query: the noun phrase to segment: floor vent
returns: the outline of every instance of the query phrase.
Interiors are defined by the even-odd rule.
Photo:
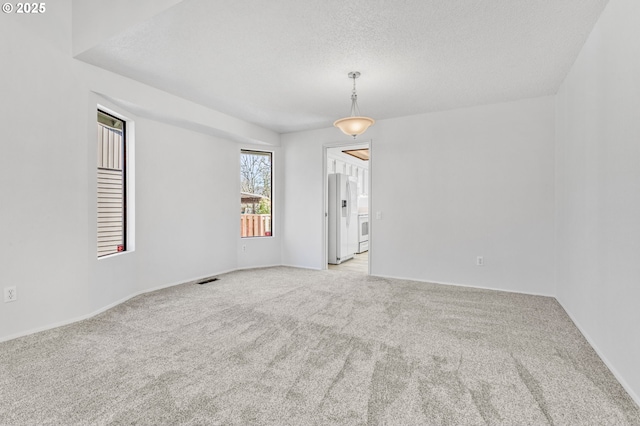
[[[216,277],[212,278],[208,278],[200,281],[196,284],[201,284],[199,285],[206,284],[212,282],[218,281],[220,279]]]

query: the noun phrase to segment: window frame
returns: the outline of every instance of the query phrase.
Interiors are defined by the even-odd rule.
[[[270,162],[270,183],[269,181],[270,189],[270,235],[252,235],[242,236],[242,229],[241,227],[240,240],[251,239],[274,238],[275,234],[275,218],[274,211],[275,177],[274,179],[275,171],[275,152],[271,150],[264,150],[257,148],[241,148],[240,151],[238,166],[241,168],[243,154],[247,154],[268,155]],[[242,192],[242,173],[240,169],[240,192]],[[240,201],[240,205],[242,205],[242,201]]]
[[[121,150],[122,172],[122,245],[123,249],[118,251],[108,253],[101,255],[97,255],[97,259],[103,259],[132,251],[129,242],[129,190],[128,186],[129,180],[129,128],[128,124],[129,120],[105,107],[98,105],[96,109],[96,115],[101,114],[122,123],[122,146]],[[98,216],[96,211],[96,250],[98,247]],[[96,180],[96,210],[98,207],[98,186]],[[97,120],[96,122],[106,127],[111,127]],[[97,172],[100,167],[95,167]]]

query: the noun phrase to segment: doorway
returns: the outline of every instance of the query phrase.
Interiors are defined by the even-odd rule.
[[[324,183],[325,238],[324,263],[326,269],[354,272],[365,274],[370,274],[370,250],[371,244],[369,218],[371,191],[371,141],[324,145]]]

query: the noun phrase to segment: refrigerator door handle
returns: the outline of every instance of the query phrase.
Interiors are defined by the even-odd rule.
[[[347,199],[347,218],[346,222],[347,226],[350,226],[351,212],[351,185],[349,180],[348,179],[346,183]]]

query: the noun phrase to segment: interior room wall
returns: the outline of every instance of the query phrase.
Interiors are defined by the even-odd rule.
[[[554,224],[554,97],[543,97],[512,102],[378,121],[364,136],[372,139],[372,167],[371,255],[372,274],[548,295],[555,295],[553,246]],[[297,201],[287,203],[285,213],[286,229],[282,260],[288,264],[311,268],[322,268],[322,145],[344,139],[335,128],[282,135],[285,153],[286,197]],[[476,266],[476,256],[483,256],[485,266]],[[376,219],[376,212],[381,212],[381,219]]]
[[[0,167],[0,287],[17,286],[18,301],[0,304],[0,341],[86,317],[141,292],[235,269],[239,266],[237,256],[239,200],[239,143],[140,116],[141,105],[153,105],[165,116],[181,116],[190,111],[198,124],[237,130],[238,139],[253,139],[265,134],[268,143],[280,138],[271,132],[220,114],[210,115],[201,107],[139,83],[79,62],[71,57],[71,0],[50,4],[45,14],[28,16],[5,15],[0,29],[0,55],[3,59],[0,75],[2,98],[0,105],[0,139],[2,143]],[[135,121],[135,251],[97,260],[95,239],[96,195],[95,112],[98,102]],[[122,101],[115,104],[108,97]],[[272,250],[279,256],[280,248]]]
[[[86,99],[69,69],[71,9],[69,3],[58,6],[41,15],[3,15],[0,27],[0,56],[3,62],[0,68],[0,138],[2,150],[0,159],[0,287],[17,286],[17,302],[0,303],[0,338],[16,333],[86,313],[89,303],[86,227],[89,219],[86,215],[87,194],[86,171],[87,146],[78,142],[83,132],[77,118],[85,116]]]
[[[335,128],[309,131],[292,133],[282,135],[281,141],[283,153],[285,182],[281,187],[285,200],[282,219],[284,224],[281,259],[284,265],[314,269],[323,269],[323,224],[325,220],[323,198],[323,180],[326,172],[323,167],[324,143],[340,141]]]
[[[557,95],[557,146],[556,157],[557,231],[556,238],[558,299],[585,335],[640,405],[640,304],[640,190],[640,86],[638,78],[640,74],[640,2],[633,0],[611,0],[599,20]]]
[[[229,184],[230,176],[236,176],[237,144],[149,120],[140,120],[136,127],[136,253],[138,257],[136,275],[137,285],[142,290],[170,283],[178,283],[216,273],[236,269],[237,257],[232,248],[237,236],[229,224],[238,221],[239,194],[234,186]]]
[[[375,274],[547,295],[555,294],[553,279],[554,261],[552,252],[554,223],[554,109],[552,97],[538,98],[402,118],[381,123],[374,144],[373,183],[373,247],[371,261]],[[477,256],[483,256],[484,266],[477,266]],[[376,219],[377,212],[381,212],[382,220]]]
[[[3,145],[0,160],[0,261],[0,287],[15,285],[17,290],[17,302],[0,303],[0,337],[85,313],[89,304],[86,231],[88,220],[85,210],[87,199],[86,169],[87,147],[78,143],[82,130],[75,117],[84,117],[86,101],[68,67],[71,11],[69,5],[63,4],[46,14],[29,16],[35,18],[19,22],[20,15],[5,15],[0,29],[0,55],[3,59],[0,75],[2,98],[0,105],[0,139]]]

